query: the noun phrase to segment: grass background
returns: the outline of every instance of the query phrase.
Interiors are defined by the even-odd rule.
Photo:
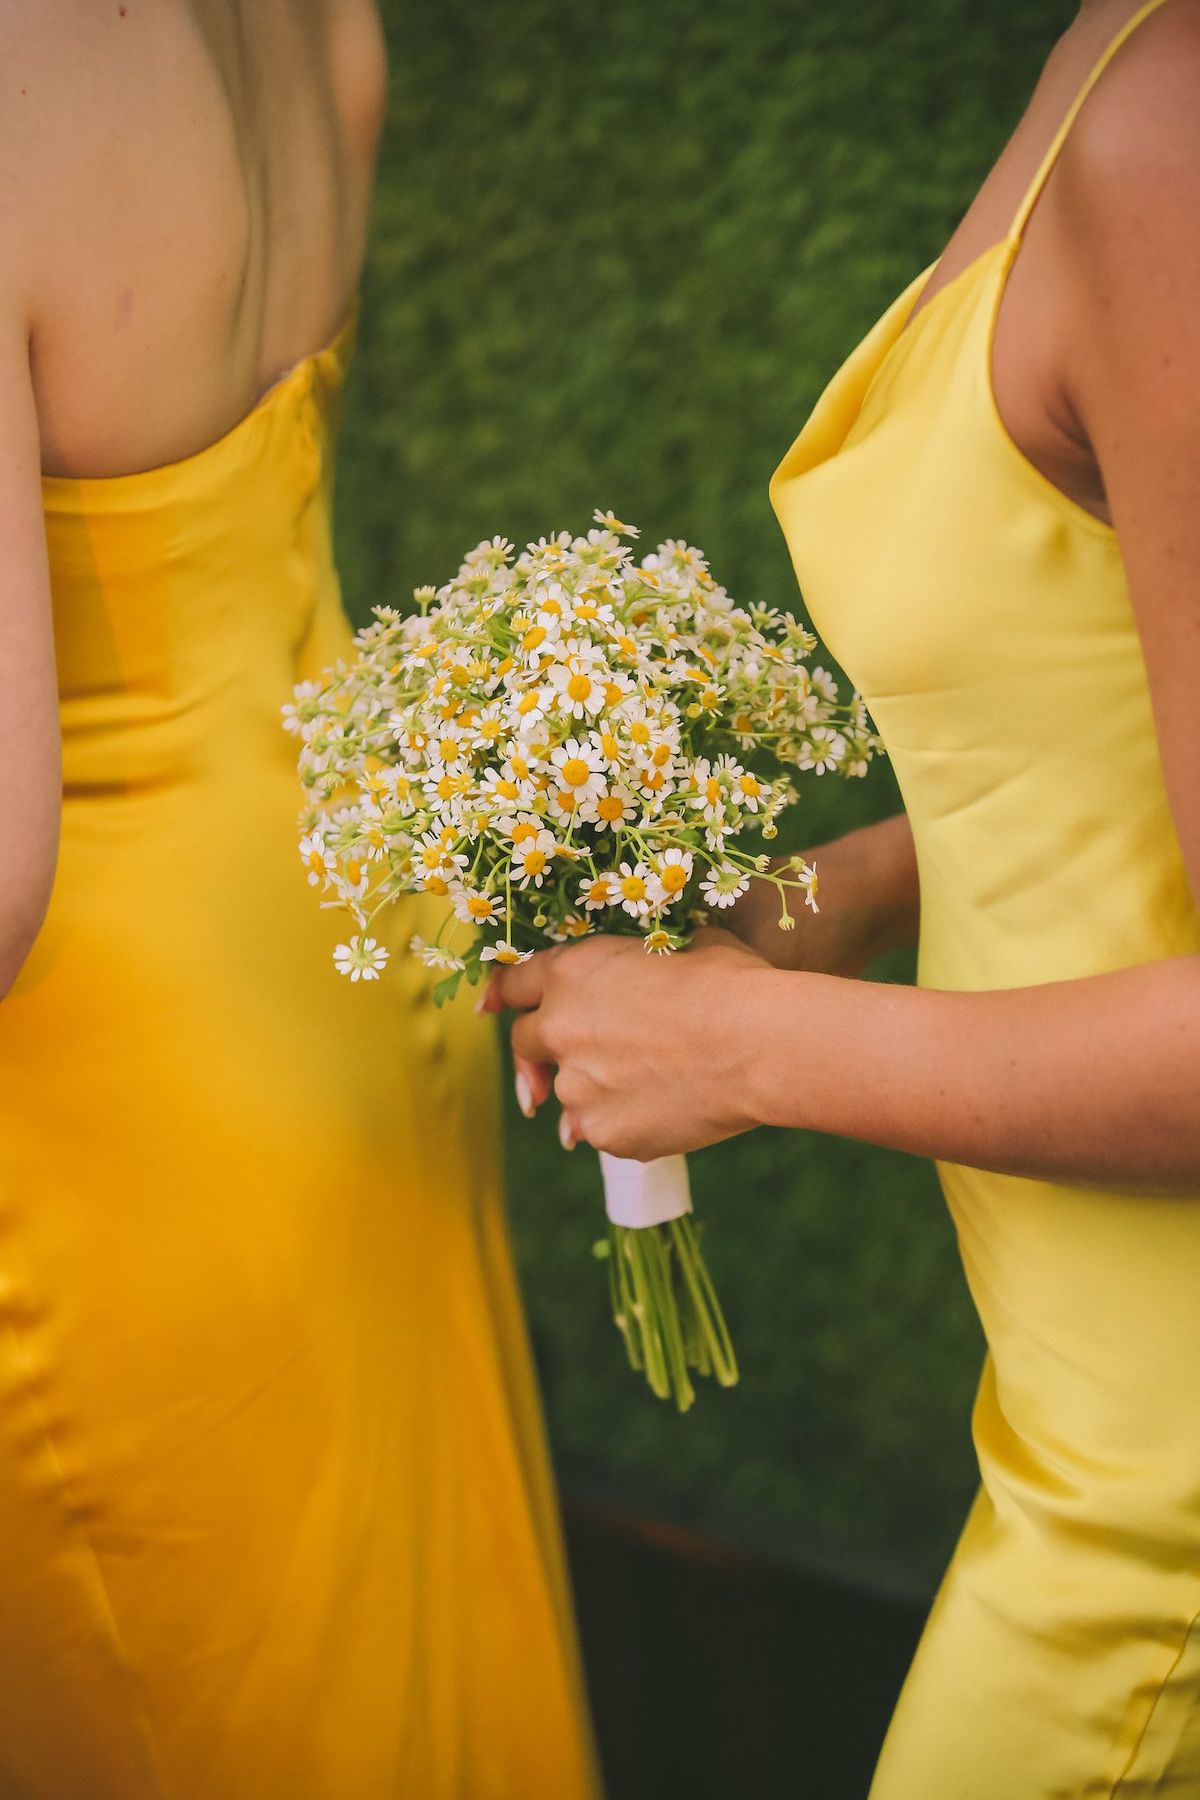
[[[341,456],[336,532],[351,613],[447,577],[479,538],[585,528],[598,504],[642,526],[644,543],[679,535],[701,545],[733,595],[803,608],[766,494],[767,480],[828,376],[895,293],[938,252],[1019,114],[1043,57],[1071,11],[1047,0],[861,0],[851,9],[792,0],[612,0],[602,10],[565,0],[382,0],[393,66],[391,100]],[[628,1374],[608,1313],[604,1270],[588,1256],[599,1226],[598,1170],[589,1152],[561,1153],[549,1120],[531,1127],[510,1109],[507,1149],[513,1222],[557,1462],[565,1478],[800,1559],[830,1561],[924,1590],[947,1559],[975,1482],[968,1416],[983,1349],[931,1165],[845,1141],[760,1131],[692,1159],[697,1205],[744,1369],[738,1390],[704,1391],[690,1416],[679,1420]],[[799,830],[809,844],[899,805],[885,762],[862,783],[807,782]],[[872,974],[909,981],[911,957],[894,956]]]

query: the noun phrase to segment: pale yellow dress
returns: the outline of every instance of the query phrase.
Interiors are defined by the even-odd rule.
[[[423,969],[403,953],[378,985],[352,985],[333,970],[339,916],[321,911],[297,855],[296,746],[279,721],[293,687],[350,645],[329,539],[334,438],[356,313],[332,344],[297,365],[222,439],[180,463],[116,479],[46,479],[44,497],[61,696],[64,790],[61,856],[46,926],[0,1015],[0,1796],[23,1800],[584,1800],[596,1789],[554,1497],[501,1204],[493,1059],[488,1029],[467,1005],[436,1013]],[[384,928],[399,951],[417,922],[411,913]]]
[[[918,984],[938,989],[1001,989],[1086,977],[1146,961],[1200,955],[1200,925],[1163,784],[1144,662],[1115,533],[1060,493],[1023,456],[1002,426],[990,384],[991,330],[1027,217],[1071,124],[1073,107],[1006,236],[936,294],[905,330],[929,270],[910,283],[837,374],[772,478],[771,493],[815,627],[866,698],[892,759],[916,843],[921,902]],[[1200,1191],[1157,1197],[938,1166],[988,1347],[972,1421],[982,1482],[904,1689],[870,1795],[885,1800],[1198,1800],[1200,1777]],[[1111,44],[1075,107],[1125,39],[1162,2],[1150,0]]]

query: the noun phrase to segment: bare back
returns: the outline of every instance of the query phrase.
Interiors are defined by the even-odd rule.
[[[16,110],[24,180],[5,182],[3,233],[19,236],[28,264],[31,366],[44,473],[101,476],[125,473],[181,459],[221,437],[286,369],[330,340],[346,316],[360,277],[386,85],[386,53],[373,0],[0,0],[11,78],[7,105]]]

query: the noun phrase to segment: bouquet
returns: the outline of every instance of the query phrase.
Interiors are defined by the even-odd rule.
[[[301,858],[325,905],[345,910],[358,929],[332,951],[336,968],[353,981],[379,978],[389,953],[369,932],[379,909],[414,891],[445,898],[443,928],[411,949],[442,976],[433,993],[439,1003],[495,965],[521,962],[538,948],[606,931],[639,937],[650,955],[684,950],[695,925],[734,903],[754,879],[778,889],[781,928],[793,926],[789,893],[816,910],[817,870],[797,856],[775,868],[756,842],[776,837],[778,814],[797,798],[795,770],[862,775],[879,748],[858,693],[842,708],[834,678],[806,662],[817,641],[797,619],[762,605],[736,606],[693,546],[671,539],[637,562],[625,542],[638,532],[604,511],[585,535],[542,538],[519,554],[500,536],[476,546],[447,585],[416,589],[414,612],[380,605],[354,639],[355,657],[298,686],[283,722],[299,739]],[[614,1312],[632,1366],[684,1410],[694,1397],[689,1368],[729,1386],[738,1379],[733,1347],[698,1244],[683,1157],[641,1163],[602,1155],[609,1225],[607,1253]]]

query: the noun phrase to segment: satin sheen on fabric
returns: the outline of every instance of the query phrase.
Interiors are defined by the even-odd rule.
[[[1079,106],[1117,47],[1163,0],[1150,0],[1111,44],[1066,119],[1007,237],[943,287],[905,330],[929,270],[910,283],[836,375],[771,479],[770,492],[814,626],[864,695],[889,751],[915,838],[921,896],[918,985],[955,990],[1029,986],[1200,952],[1200,925],[1166,797],[1140,644],[1115,533],[1059,492],[1023,456],[1000,422],[989,378],[992,327],[1028,214]],[[940,1590],[882,1753],[870,1800],[1197,1800],[1200,1774],[1200,1192],[1157,1197],[1000,1176],[944,1163],[938,1169],[988,1346],[972,1420],[982,1482]]]
[[[186,461],[126,477],[43,482],[65,752],[62,849],[48,918],[0,1020],[0,1793],[11,1800],[515,1800],[538,1793],[582,1800],[597,1793],[554,1497],[502,1211],[491,1034],[466,1003],[438,1012],[406,939],[429,924],[416,903],[382,925],[397,958],[378,985],[350,985],[331,966],[338,914],[320,910],[297,857],[295,745],[279,722],[293,686],[351,648],[329,541],[334,442],[358,307],[332,343],[296,366],[225,437]]]

